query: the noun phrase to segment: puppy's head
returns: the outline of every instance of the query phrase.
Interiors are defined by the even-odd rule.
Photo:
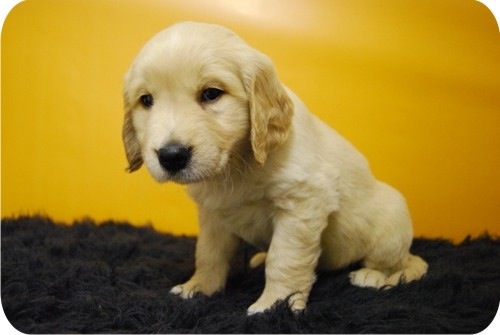
[[[222,172],[236,160],[254,160],[263,166],[269,153],[284,143],[288,135],[293,112],[293,104],[278,79],[271,61],[268,57],[253,49],[232,32],[220,26],[200,23],[184,22],[172,26],[157,34],[142,48],[125,76],[124,99],[125,115],[123,129],[123,139],[130,172],[138,170],[144,162],[152,176],[159,182],[171,180],[181,183],[198,182],[215,176]],[[251,148],[253,155],[245,156],[245,148]]]

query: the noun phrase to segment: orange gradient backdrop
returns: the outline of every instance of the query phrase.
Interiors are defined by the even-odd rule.
[[[356,0],[182,0],[64,0],[28,0],[17,5],[9,14],[3,27],[1,45],[1,141],[1,204],[2,216],[41,213],[66,222],[88,216],[97,220],[113,219],[126,220],[138,225],[150,223],[158,230],[180,234],[197,234],[196,209],[180,186],[172,184],[157,185],[144,169],[130,175],[125,172],[126,163],[121,141],[122,111],[122,78],[127,68],[142,45],[155,33],[176,21],[195,20],[224,24],[273,59],[282,80],[300,96],[312,111],[344,135],[367,156],[377,177],[393,185],[405,194],[414,218],[415,236],[444,237],[459,241],[468,234],[477,235],[485,231],[500,235],[500,38],[495,18],[483,4],[470,0],[415,1],[411,0],[360,1]]]

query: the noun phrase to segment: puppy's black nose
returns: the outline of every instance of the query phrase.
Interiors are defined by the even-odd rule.
[[[188,164],[191,158],[191,148],[182,145],[177,143],[171,143],[166,145],[157,151],[159,162],[163,168],[172,173],[175,173],[185,168]]]

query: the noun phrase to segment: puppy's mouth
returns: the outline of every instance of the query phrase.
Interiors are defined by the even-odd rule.
[[[174,172],[176,173],[168,172],[166,173],[164,178],[160,181],[166,182],[167,181],[171,181],[180,184],[190,184],[197,183],[202,181],[207,177],[194,173],[193,173],[187,170],[183,170],[185,171]]]

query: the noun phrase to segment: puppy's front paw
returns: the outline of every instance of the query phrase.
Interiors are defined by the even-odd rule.
[[[278,300],[274,300],[274,302],[271,298],[270,300],[264,301],[260,299],[253,304],[248,308],[247,313],[248,315],[252,315],[265,312],[267,310],[271,308]]]
[[[183,284],[178,285],[173,287],[170,291],[170,293],[177,295],[184,299],[191,299],[195,294],[200,293],[205,295],[210,296],[223,288],[210,282],[201,282],[195,279],[191,279]]]
[[[193,296],[196,292],[187,288],[183,287],[185,286],[181,284],[179,285],[177,285],[171,288],[170,293],[176,295],[177,295],[184,299],[189,299],[193,297]]]
[[[248,315],[252,315],[265,312],[273,307],[277,303],[286,299],[287,297],[278,297],[271,295],[267,295],[263,294],[257,301],[248,308],[247,313]],[[306,306],[307,298],[301,293],[295,293],[288,297],[288,305],[292,312],[298,313],[304,310]]]

